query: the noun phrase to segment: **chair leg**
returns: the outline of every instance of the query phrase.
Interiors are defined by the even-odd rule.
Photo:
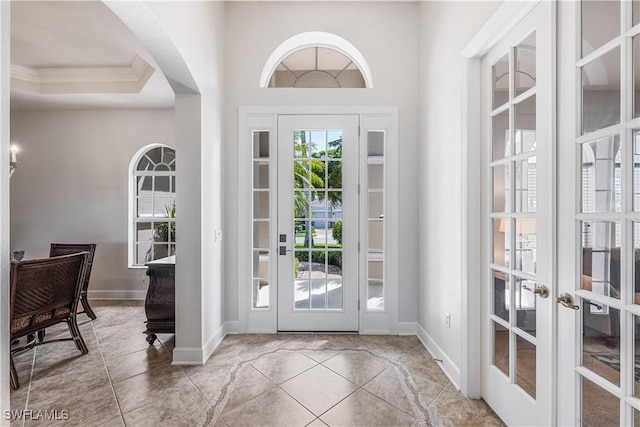
[[[83,353],[81,354],[86,354],[89,352],[87,347],[80,333],[75,316],[73,316],[67,320],[68,327],[70,332],[72,336],[77,349]]]
[[[90,306],[87,297],[85,293],[83,296],[82,294],[80,301],[83,307],[85,313],[94,321],[97,317],[95,313]]]
[[[16,370],[13,358],[13,356],[11,353],[10,358],[10,384],[11,388],[15,390],[19,388],[20,386],[18,378],[17,370]]]
[[[45,334],[46,330],[44,329],[43,329],[37,332],[38,341],[42,343],[45,337]]]

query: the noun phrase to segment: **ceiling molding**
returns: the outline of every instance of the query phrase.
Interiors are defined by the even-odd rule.
[[[137,55],[130,66],[78,67],[29,67],[11,64],[11,81],[12,89],[20,89],[42,94],[69,94],[92,93],[139,93],[155,71],[153,67]]]

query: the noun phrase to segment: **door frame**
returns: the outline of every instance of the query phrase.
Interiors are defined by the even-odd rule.
[[[482,398],[482,360],[476,356],[482,353],[482,292],[481,279],[483,274],[482,257],[482,217],[478,214],[482,207],[482,155],[481,151],[482,123],[482,58],[492,48],[532,10],[543,0],[524,0],[516,2],[503,2],[461,52],[463,57],[462,106],[462,154],[461,158],[462,182],[461,202],[462,210],[461,236],[462,256],[461,311],[462,315],[460,389],[463,394],[470,398]],[[554,4],[552,15],[552,64],[553,100],[556,92],[556,25]],[[554,108],[547,112],[555,138],[556,120],[555,101]],[[555,418],[555,399],[552,395],[552,413]],[[555,318],[553,324],[554,335],[550,341],[555,344]],[[552,364],[555,371],[555,359]]]
[[[239,108],[238,149],[238,182],[239,186],[238,201],[238,313],[237,333],[277,333],[277,290],[275,285],[270,290],[270,305],[268,309],[251,309],[250,275],[251,271],[251,200],[252,152],[251,144],[253,131],[265,131],[270,133],[270,141],[277,141],[277,120],[279,115],[358,115],[360,119],[360,145],[368,131],[385,131],[387,135],[385,162],[387,168],[385,209],[385,255],[387,288],[385,296],[385,311],[370,312],[365,309],[366,303],[361,305],[359,316],[359,334],[387,334],[410,333],[399,328],[398,315],[398,250],[399,246],[398,233],[399,192],[398,181],[398,108],[393,106],[243,106]],[[366,301],[366,288],[364,281],[360,276],[358,287],[359,301]],[[358,265],[362,265],[363,254],[367,252],[361,250]]]

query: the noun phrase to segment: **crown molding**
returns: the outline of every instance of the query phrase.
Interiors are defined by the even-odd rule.
[[[13,88],[20,88],[42,94],[118,93],[139,93],[155,71],[153,67],[137,55],[130,66],[80,67],[30,67],[11,64],[11,82]]]

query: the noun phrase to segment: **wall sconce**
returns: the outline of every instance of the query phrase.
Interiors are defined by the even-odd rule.
[[[10,148],[11,153],[10,156],[10,177],[12,176],[15,171],[17,167],[17,152],[19,151],[17,146],[13,144],[12,144]]]

